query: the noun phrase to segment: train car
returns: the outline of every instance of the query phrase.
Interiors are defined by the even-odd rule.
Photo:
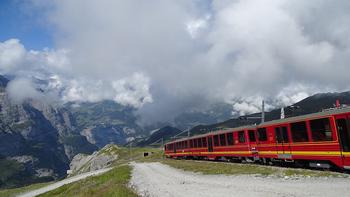
[[[236,128],[230,128],[223,130],[176,140],[165,144],[165,156],[171,158],[203,159],[212,160],[227,160],[259,162],[264,163],[292,163],[299,166],[306,166],[324,168],[329,168],[333,167],[350,170],[350,107],[331,109],[322,112],[282,119],[267,122],[257,125],[247,126]]]

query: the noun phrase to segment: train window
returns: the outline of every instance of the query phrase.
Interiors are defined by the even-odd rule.
[[[202,143],[203,147],[207,147],[207,142],[205,137],[202,138]]]
[[[282,135],[281,132],[280,127],[276,127],[275,130],[276,142],[278,143],[282,143],[283,141]]]
[[[201,138],[199,138],[197,139],[198,143],[198,147],[202,147],[202,142]]]
[[[189,140],[190,144],[190,148],[193,148],[193,140]]]
[[[214,146],[219,146],[219,136],[218,135],[214,135]]]
[[[226,141],[225,134],[220,134],[220,146],[226,146]]]
[[[284,127],[280,127],[282,128],[282,132],[283,142],[289,142],[288,132],[287,127],[283,126]]]
[[[306,124],[304,120],[303,122],[301,122],[291,123],[291,131],[293,142],[305,142],[309,141],[307,130]]]
[[[186,150],[188,145],[187,141],[184,141],[184,147]]]
[[[245,141],[244,131],[239,131],[238,134],[238,139],[240,143],[244,143]]]
[[[313,141],[331,141],[333,140],[332,135],[332,133],[329,120],[328,118],[322,118],[324,119],[311,120],[310,123],[312,138]]]
[[[249,141],[252,142],[256,142],[255,133],[255,131],[253,130],[249,130],[248,133],[249,137]]]
[[[193,139],[194,144],[194,148],[197,148],[198,146],[197,140],[195,139]]]
[[[259,128],[257,132],[259,141],[267,141],[267,135],[266,128]]]
[[[227,145],[234,145],[233,133],[227,133]]]

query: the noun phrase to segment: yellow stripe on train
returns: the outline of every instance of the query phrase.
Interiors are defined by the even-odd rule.
[[[340,155],[346,156],[350,156],[350,152],[330,151],[294,151],[288,152],[290,151],[285,151],[284,153],[281,151],[260,151],[255,153],[258,155],[268,155],[287,154],[302,156],[304,155],[307,156],[313,155],[316,156],[342,156]],[[172,153],[168,153],[168,155],[216,155],[238,154],[252,154],[252,152],[250,151],[222,151],[218,152],[188,152]]]

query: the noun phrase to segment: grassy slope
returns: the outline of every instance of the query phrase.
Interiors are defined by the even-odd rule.
[[[135,192],[130,188],[128,186],[129,180],[131,177],[131,167],[126,164],[131,161],[145,162],[156,161],[160,161],[162,157],[161,151],[159,149],[149,148],[134,148],[130,149],[121,147],[121,148],[110,150],[119,155],[119,158],[112,164],[116,167],[114,169],[101,175],[87,178],[83,180],[73,183],[65,185],[57,189],[50,192],[44,194],[39,196],[60,196],[64,197],[75,196],[125,196],[137,196]],[[148,157],[143,158],[143,152],[155,152]],[[109,154],[104,151],[103,154]]]
[[[116,167],[110,171],[101,175],[93,177],[89,177],[83,180],[73,183],[65,185],[55,190],[46,193],[39,196],[44,197],[49,197],[54,196],[61,197],[59,196],[65,197],[72,196],[76,197],[95,196],[119,196],[124,197],[133,196],[137,196],[135,192],[128,187],[128,183],[131,176],[131,167],[127,165],[124,165]]]
[[[33,190],[38,189],[47,185],[51,184],[53,182],[46,182],[48,183],[43,183],[33,184],[28,186],[12,189],[8,189],[0,190],[0,196],[3,197],[13,197],[21,193],[27,192]]]
[[[204,161],[182,160],[178,160],[166,159],[161,162],[175,168],[181,169],[187,171],[197,172],[205,174],[214,174],[237,175],[242,175],[246,174],[251,175],[274,176],[283,177],[288,176],[311,177],[350,177],[346,174],[338,173],[334,172],[303,169],[291,168],[276,167],[272,166],[267,166],[252,164],[244,164],[230,163],[218,162]]]

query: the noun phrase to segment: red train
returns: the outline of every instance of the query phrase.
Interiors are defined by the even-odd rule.
[[[166,144],[164,148],[166,157],[173,158],[201,159],[216,160],[231,160],[242,161],[261,162],[265,164],[277,162],[290,162],[300,166],[327,168],[333,167],[348,170],[350,170],[350,107],[333,109],[317,113],[277,120],[267,122],[257,125],[232,128],[172,141]]]

